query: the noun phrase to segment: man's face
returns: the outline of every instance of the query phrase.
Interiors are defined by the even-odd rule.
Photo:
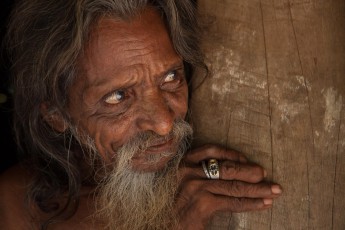
[[[187,111],[187,103],[188,99],[187,86],[184,74],[183,62],[180,56],[176,54],[163,21],[155,10],[148,9],[132,20],[127,22],[107,17],[101,19],[91,32],[90,39],[84,53],[80,57],[79,63],[78,76],[69,93],[69,102],[68,109],[74,123],[79,130],[93,139],[98,151],[106,162],[111,162],[116,155],[117,150],[133,137],[139,133],[150,131],[157,134],[163,138],[156,138],[146,150],[135,155],[132,160],[132,165],[135,170],[142,171],[156,171],[165,166],[172,156],[161,157],[155,164],[148,164],[148,159],[167,151],[175,151],[176,146],[169,135],[173,127],[174,120],[179,118],[184,119]]]

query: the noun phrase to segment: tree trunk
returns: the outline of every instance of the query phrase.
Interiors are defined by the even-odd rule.
[[[195,146],[205,143],[216,143],[245,153],[251,160],[264,166],[268,172],[268,178],[282,185],[284,191],[282,196],[275,201],[272,209],[267,211],[236,214],[222,214],[215,217],[209,229],[251,229],[255,230],[312,229],[345,229],[345,107],[344,103],[345,89],[345,0],[198,0],[198,8],[203,29],[203,48],[206,54],[206,61],[210,69],[210,75],[200,87],[194,89],[192,97],[192,118],[195,128]]]

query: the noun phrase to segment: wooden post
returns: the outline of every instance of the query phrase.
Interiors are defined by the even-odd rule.
[[[345,229],[345,38],[345,0],[198,0],[200,19],[203,26],[203,46],[211,72],[210,76],[192,95],[192,117],[195,128],[195,146],[208,142],[217,143],[244,152],[251,160],[264,166],[269,171],[269,179],[281,184],[285,192],[274,204],[272,210],[260,212],[218,215],[211,224],[210,229],[251,229],[255,230],[310,229]]]

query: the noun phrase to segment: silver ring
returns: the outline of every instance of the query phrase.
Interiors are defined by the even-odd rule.
[[[202,167],[204,171],[204,172],[208,179],[211,179],[211,176],[210,175],[207,167],[205,161],[202,161]]]
[[[207,170],[209,174],[211,180],[212,179],[218,179],[220,178],[219,165],[218,160],[214,159],[209,159],[208,162],[208,170]]]

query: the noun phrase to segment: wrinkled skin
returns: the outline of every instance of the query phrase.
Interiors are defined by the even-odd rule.
[[[78,78],[69,92],[69,103],[68,110],[78,129],[90,135],[95,141],[96,147],[104,160],[111,162],[116,155],[116,150],[137,133],[145,131],[152,131],[164,137],[171,131],[174,119],[185,118],[188,107],[188,91],[183,69],[183,61],[180,56],[176,54],[162,19],[154,10],[146,10],[142,15],[128,22],[119,21],[109,17],[102,18],[91,32],[90,42],[79,62],[79,73]],[[176,203],[176,211],[179,216],[180,229],[203,229],[211,217],[218,211],[226,211],[237,212],[268,209],[272,206],[272,199],[278,196],[281,191],[279,186],[263,182],[265,172],[263,168],[248,161],[242,154],[215,146],[209,145],[194,150],[186,155],[181,166],[179,175],[181,182]],[[147,164],[147,156],[163,151],[176,149],[172,142],[163,139],[149,148],[145,153],[135,156],[133,160],[133,169],[140,171],[155,171],[161,169],[172,157],[164,157],[154,164]],[[220,180],[207,180],[199,162],[210,158],[215,158],[221,161]],[[61,126],[55,128],[61,131]]]
[[[92,32],[90,44],[86,50],[86,55],[80,60],[81,72],[79,80],[75,83],[70,94],[69,112],[81,129],[88,133],[95,139],[97,148],[104,159],[110,161],[116,154],[116,149],[122,145],[132,136],[139,132],[146,131],[152,131],[162,136],[166,135],[171,131],[173,122],[177,118],[184,118],[187,111],[187,84],[184,76],[182,59],[175,52],[166,30],[162,21],[154,11],[148,10],[141,16],[141,20],[135,19],[129,23],[115,21],[111,18],[105,18],[101,20]],[[193,151],[186,156],[181,171],[181,183],[176,205],[176,210],[180,217],[180,229],[202,229],[216,211],[229,211],[236,212],[267,209],[271,207],[272,201],[280,193],[279,186],[273,186],[263,182],[257,183],[264,179],[264,170],[259,166],[248,162],[244,156],[234,151],[228,151],[215,146],[206,146]],[[200,164],[201,160],[215,158],[221,160],[221,180],[206,180]],[[153,165],[145,164],[145,155],[135,156],[133,168],[137,170],[154,171],[163,167],[169,159],[164,159]],[[161,142],[149,148],[145,154],[155,154],[163,150],[174,148],[170,143]]]
[[[280,185],[264,182],[266,171],[260,166],[254,163],[249,162],[244,155],[238,152],[226,149],[213,145],[206,145],[187,154],[180,170],[181,174],[181,178],[180,191],[177,200],[176,210],[180,218],[180,229],[204,229],[212,216],[218,212],[224,211],[237,212],[264,210],[272,207],[273,199],[279,197],[282,191]],[[220,180],[213,180],[207,179],[204,172],[201,167],[200,162],[212,158],[218,159],[220,163]]]
[[[153,10],[149,10],[138,18],[129,22],[117,21],[112,18],[102,18],[96,27],[92,30],[89,44],[86,48],[85,55],[81,57],[79,64],[79,76],[69,93],[69,113],[79,129],[88,134],[94,139],[99,152],[105,161],[112,161],[118,149],[138,132],[151,131],[163,137],[169,134],[172,129],[174,120],[178,118],[184,119],[187,112],[188,94],[187,83],[185,78],[182,59],[176,54],[165,28],[164,23]],[[160,152],[175,149],[171,142],[162,140],[152,146],[143,154],[134,157],[134,168],[138,170],[153,171],[161,169],[171,158],[164,158],[155,165],[145,164],[146,155],[155,154]]]

